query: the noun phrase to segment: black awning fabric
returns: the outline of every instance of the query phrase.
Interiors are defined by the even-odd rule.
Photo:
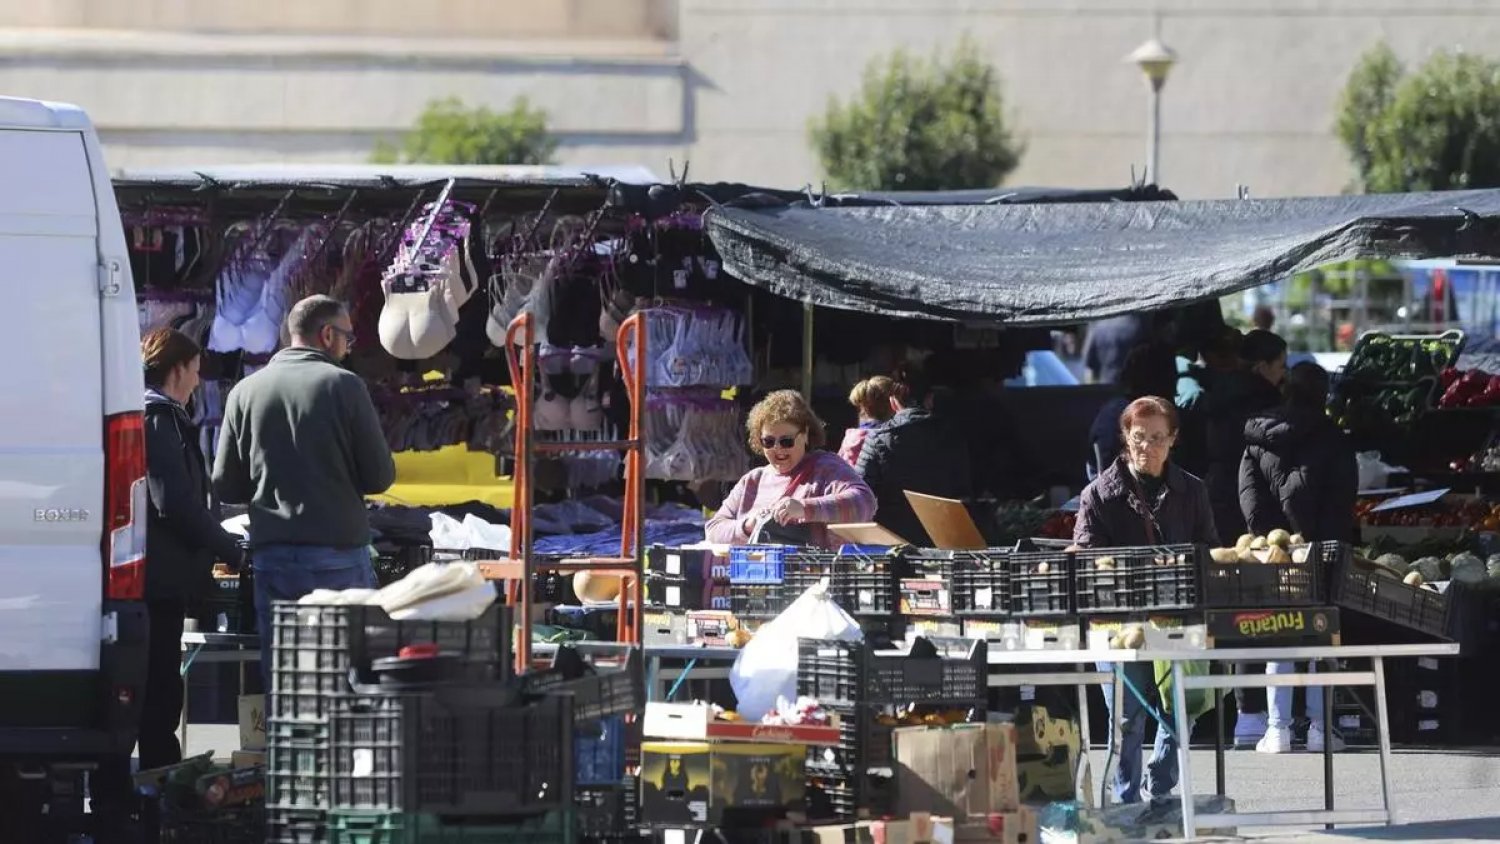
[[[815,207],[802,203],[768,207],[717,207],[706,216],[707,229],[730,274],[778,295],[827,307],[905,317],[1027,325],[1057,325],[1188,304],[1273,281],[1334,261],[1360,257],[1500,257],[1500,189],[1438,193],[1254,200],[994,203],[983,205]]]

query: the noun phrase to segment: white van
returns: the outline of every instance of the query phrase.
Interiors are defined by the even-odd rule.
[[[143,431],[143,384],[138,317],[122,225],[98,138],[86,114],[74,106],[0,97],[0,272],[6,321],[0,332],[0,541],[0,796],[1,816],[48,803],[55,818],[90,767],[132,753],[145,675],[146,619],[143,604],[146,488]]]

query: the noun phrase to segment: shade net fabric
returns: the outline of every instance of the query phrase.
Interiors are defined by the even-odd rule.
[[[1020,325],[1059,325],[1188,304],[1277,280],[1331,262],[1353,258],[1495,257],[1500,254],[1500,189],[1435,193],[1254,200],[1057,202],[1042,194],[1001,197],[985,204],[814,207],[808,202],[715,207],[706,217],[706,228],[731,275],[774,294],[830,308],[951,321],[991,321]]]

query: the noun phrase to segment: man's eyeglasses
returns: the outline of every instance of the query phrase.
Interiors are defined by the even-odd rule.
[[[1168,434],[1158,434],[1150,436],[1140,435],[1132,435],[1128,437],[1128,442],[1133,446],[1139,448],[1144,448],[1148,446],[1158,448],[1169,444],[1174,440],[1174,435]]]
[[[327,326],[334,331],[339,336],[343,337],[348,345],[352,346],[355,344],[356,336],[355,332],[351,330],[346,330],[336,325]]]
[[[765,436],[761,438],[761,443],[764,449],[770,449],[776,447],[783,449],[792,449],[796,444],[799,435],[785,436],[779,438],[770,436]]]

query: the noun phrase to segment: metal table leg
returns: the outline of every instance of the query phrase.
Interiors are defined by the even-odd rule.
[[[1173,691],[1174,724],[1178,739],[1179,769],[1179,786],[1181,790],[1182,814],[1185,839],[1196,838],[1195,808],[1192,787],[1190,737],[1191,723],[1187,710],[1184,682],[1183,662],[1175,659],[1171,664]]]
[[[1321,717],[1324,725],[1325,743],[1323,757],[1325,810],[1332,811],[1335,807],[1333,758],[1334,725],[1332,716],[1333,708],[1333,697],[1336,687],[1326,685],[1323,690]],[[1316,672],[1316,662],[1309,664],[1309,672]],[[1325,825],[1325,830],[1332,831],[1335,827],[1330,823]]]
[[[1081,750],[1075,792],[1087,807],[1092,802],[1092,789],[1090,752],[1091,748],[1090,711],[1088,696],[1088,684],[1080,682],[1077,686],[1080,727]],[[1078,672],[1082,673],[1087,669],[1082,662],[1076,665]]]
[[[1389,776],[1392,765],[1385,677],[1383,662],[1383,657],[1377,655],[1372,658],[1375,700],[1377,715],[1377,729],[1380,759],[1382,792],[1387,825],[1396,823],[1396,814],[1393,803]]]
[[[1216,697],[1214,709],[1215,723],[1216,794],[1222,798],[1226,795],[1226,770],[1224,717],[1225,711],[1225,701],[1228,695],[1220,694]]]

